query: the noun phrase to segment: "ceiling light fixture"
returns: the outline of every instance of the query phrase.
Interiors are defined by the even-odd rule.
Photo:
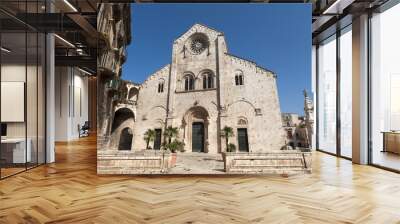
[[[90,76],[94,75],[93,74],[83,69],[78,67],[78,71],[79,70],[84,73]]]
[[[67,4],[74,12],[78,12],[78,10],[67,0],[63,0],[65,4]]]
[[[331,10],[336,8],[338,4],[340,1],[341,0],[336,0],[333,4],[328,7],[322,14],[328,14],[332,13]]]
[[[327,8],[322,14],[325,15],[338,15],[342,14],[344,9],[351,5],[356,0],[337,0]]]
[[[63,42],[69,46],[73,48],[76,48],[75,45],[65,39],[60,36],[56,34],[53,35]]]
[[[3,51],[7,53],[10,53],[12,51],[4,47],[1,47],[1,49],[0,47],[1,51]]]

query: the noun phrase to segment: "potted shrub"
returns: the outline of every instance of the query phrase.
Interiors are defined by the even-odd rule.
[[[164,136],[168,139],[167,143],[171,143],[173,138],[176,138],[177,137],[179,133],[178,128],[175,127],[175,128],[171,126],[168,126],[165,130],[164,132]]]
[[[225,126],[221,131],[221,136],[225,138],[226,151],[229,152],[229,138],[234,136],[233,129],[231,127]],[[235,145],[234,147],[236,148]]]
[[[229,143],[227,148],[227,152],[235,152],[236,150],[236,145],[232,143]]]
[[[177,157],[177,151],[184,152],[184,143],[178,140],[177,137],[179,133],[179,132],[178,128],[170,126],[169,126],[165,129],[164,134],[164,135],[167,141],[163,143],[164,148],[170,151],[171,153],[171,167],[175,166]]]
[[[165,144],[165,148],[171,152],[171,166],[175,166],[177,158],[177,152],[184,152],[184,143],[176,139],[171,142],[172,143],[167,143]]]
[[[151,129],[148,129],[144,134],[144,139],[146,142],[146,149],[149,149],[149,143],[153,141],[154,141],[155,137],[155,131]]]

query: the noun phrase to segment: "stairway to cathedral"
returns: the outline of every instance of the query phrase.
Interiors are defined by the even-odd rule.
[[[224,163],[221,154],[214,154],[200,153],[192,152],[190,153],[178,153],[177,158],[176,166],[169,171],[170,174],[224,174]]]

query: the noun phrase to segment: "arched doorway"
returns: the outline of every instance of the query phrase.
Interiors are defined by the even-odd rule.
[[[111,132],[109,142],[109,147],[114,149],[121,150],[131,150],[131,149],[133,138],[128,136],[131,135],[129,134],[133,135],[133,128],[135,120],[135,118],[134,114],[132,110],[124,107],[125,108],[120,108],[115,112],[113,120],[111,126]]]
[[[208,133],[209,119],[209,115],[206,109],[200,106],[196,106],[189,109],[185,115],[183,120],[184,130],[184,135],[186,146],[186,151],[193,152],[203,152],[208,153]]]
[[[118,150],[131,150],[133,137],[133,133],[131,128],[127,127],[121,131],[119,143]]]
[[[112,133],[123,123],[127,120],[129,119],[133,119],[133,121],[135,117],[133,111],[127,108],[120,108],[115,112],[113,122],[112,121],[111,133]]]

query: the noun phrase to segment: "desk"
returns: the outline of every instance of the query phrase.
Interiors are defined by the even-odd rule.
[[[382,132],[383,134],[383,152],[390,152],[398,154],[400,154],[400,132]]]
[[[21,163],[31,162],[31,156],[32,158],[31,151],[31,139],[28,138],[25,143],[25,138],[4,138],[6,139],[1,139],[1,144],[2,150],[1,154],[2,158],[6,160],[6,163],[12,163],[16,164]],[[25,152],[25,148],[26,142],[28,143]]]

